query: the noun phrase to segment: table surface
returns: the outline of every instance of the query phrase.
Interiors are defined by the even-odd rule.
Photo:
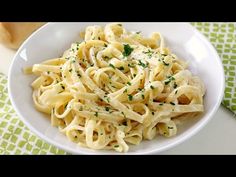
[[[191,138],[181,144],[161,153],[162,154],[236,154],[236,142],[235,138],[236,134],[236,116],[231,112],[222,106],[220,107],[214,116],[208,124],[195,135]],[[1,45],[0,46],[0,72],[1,72],[7,75],[9,67],[15,53],[15,51],[8,49]]]

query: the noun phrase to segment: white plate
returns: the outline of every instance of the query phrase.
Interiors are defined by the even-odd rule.
[[[143,141],[139,146],[131,146],[130,151],[126,154],[145,154],[156,153],[170,148],[180,143],[194,135],[197,132],[207,123],[219,107],[224,91],[224,74],[221,61],[216,51],[204,36],[203,36],[189,24],[185,23],[123,23],[125,28],[136,31],[142,31],[144,35],[149,35],[153,32],[158,31],[162,33],[169,48],[180,57],[190,62],[190,70],[201,78],[205,84],[207,92],[204,98],[205,110],[204,114],[199,118],[190,120],[182,125],[178,127],[178,134],[171,138],[156,137],[153,141]],[[41,28],[29,37],[23,44],[14,57],[9,73],[9,93],[13,106],[20,117],[29,128],[41,138],[54,145],[69,152],[77,154],[117,154],[116,152],[103,150],[98,151],[80,147],[70,141],[54,127],[51,126],[48,118],[43,114],[35,110],[32,99],[32,90],[30,86],[31,82],[35,79],[35,76],[24,75],[22,71],[23,68],[48,59],[60,56],[65,50],[69,48],[71,43],[77,40],[79,32],[87,26],[96,24],[103,25],[107,23],[49,23]]]

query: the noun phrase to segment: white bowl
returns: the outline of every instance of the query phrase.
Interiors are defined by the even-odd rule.
[[[162,33],[168,47],[181,58],[189,61],[190,65],[190,70],[201,78],[205,84],[207,91],[204,98],[205,112],[198,118],[192,119],[179,126],[177,135],[171,138],[156,137],[154,140],[141,142],[139,146],[132,146],[127,154],[147,154],[156,153],[170,148],[188,139],[200,130],[211,119],[221,103],[224,91],[224,73],[221,61],[216,51],[203,35],[202,35],[188,23],[123,23],[125,28],[136,31],[142,31],[144,35],[149,35],[153,32],[158,31]],[[42,62],[44,60],[60,56],[65,50],[69,48],[71,43],[79,39],[79,32],[87,26],[96,24],[103,25],[107,23],[48,23],[30,36],[23,44],[18,51],[15,56],[9,71],[9,93],[12,104],[22,121],[37,135],[46,141],[68,152],[75,154],[118,154],[118,152],[101,150],[97,151],[81,147],[69,141],[66,136],[60,133],[58,129],[50,125],[50,120],[43,114],[39,112],[34,108],[32,98],[32,90],[30,86],[31,82],[35,79],[35,76],[24,75],[22,69],[33,64]]]

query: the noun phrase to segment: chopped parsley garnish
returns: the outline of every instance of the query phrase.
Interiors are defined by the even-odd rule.
[[[176,89],[175,94],[177,94],[178,90],[177,91]]]
[[[134,74],[133,77],[136,77],[136,74]]]
[[[121,66],[117,69],[122,70],[124,70],[124,68],[125,67]]]
[[[137,33],[136,31],[136,34],[140,34],[141,32],[142,31],[138,31]]]
[[[133,96],[129,94],[128,97],[129,101],[132,101],[133,100]]]
[[[131,83],[129,82],[126,83],[131,86]]]
[[[109,107],[105,107],[105,110],[108,111],[109,111],[110,108]]]
[[[172,76],[169,76],[167,77],[168,79],[164,81],[165,85],[167,85],[172,81],[176,79]]]
[[[107,47],[107,44],[104,44],[104,47]]]
[[[152,112],[152,116],[153,115],[156,113]]]
[[[114,70],[115,68],[115,66],[114,65],[110,63],[109,66],[113,68]]]
[[[72,63],[75,63],[77,61],[73,60],[72,59]]]
[[[153,91],[154,88],[155,87],[151,85],[150,87]]]
[[[174,89],[177,88],[178,85],[177,85],[175,81],[173,87]]]
[[[61,88],[64,90],[65,89],[64,85],[61,84]]]
[[[168,125],[168,129],[173,129],[173,127],[169,127]]]
[[[92,67],[95,65],[93,63],[89,65]]]
[[[148,55],[149,58],[151,58],[153,53],[155,53],[149,49],[148,50],[147,52],[143,52],[143,53]]]
[[[114,148],[118,148],[119,146],[120,145],[115,145]]]
[[[131,45],[127,44],[124,44],[124,49],[123,56],[127,57],[128,56],[131,54],[134,49],[129,46]]]
[[[104,59],[111,59],[107,56],[104,56]]]
[[[132,63],[130,64],[129,62],[128,67],[134,68],[136,66]]]
[[[98,37],[98,40],[100,40],[100,37]]]
[[[170,103],[171,105],[175,105],[175,103],[171,102]]]
[[[108,96],[104,96],[104,97],[107,101],[109,103],[110,102],[110,98]]]
[[[121,112],[121,114],[125,117],[126,117],[124,113],[125,112]]]
[[[64,109],[66,109],[68,104],[67,103],[64,107]]]
[[[123,92],[123,93],[127,93],[127,87]]]
[[[141,67],[145,68],[149,65],[144,63],[143,63],[140,59],[138,65],[143,66]]]
[[[145,97],[142,93],[141,97],[142,95],[142,99],[145,99]]]
[[[168,85],[171,81],[172,80],[168,80],[164,81],[165,85]]]
[[[72,72],[72,69],[69,69],[69,72]]]
[[[47,71],[47,74],[51,73],[49,72],[51,71]]]
[[[97,118],[98,116],[98,112],[95,112],[94,116],[95,115]]]
[[[162,103],[158,104],[161,106],[164,104]]]
[[[169,66],[169,63],[166,63],[164,60],[162,61],[165,66]]]
[[[77,75],[80,79],[81,77],[81,76],[79,72],[77,70]]]
[[[140,91],[144,90],[142,88],[138,88],[139,92]]]

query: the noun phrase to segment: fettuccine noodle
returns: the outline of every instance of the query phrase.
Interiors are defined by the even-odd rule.
[[[51,116],[51,122],[52,126],[57,126],[61,132],[65,134],[70,140],[84,147],[95,149],[113,149],[119,152],[128,152],[130,144],[138,145],[144,139],[151,140],[158,134],[167,137],[173,137],[177,132],[177,128],[175,120],[182,117],[186,117],[190,118],[194,115],[204,111],[203,102],[203,97],[205,93],[205,89],[201,80],[190,72],[187,68],[187,63],[171,53],[169,49],[165,47],[164,40],[160,33],[153,33],[150,38],[146,38],[139,32],[128,32],[120,23],[111,23],[104,27],[98,26],[88,26],[84,32],[81,32],[82,42],[77,42],[72,44],[70,49],[67,50],[62,57],[48,60],[25,69],[25,72],[37,75],[39,77],[32,83],[33,93],[33,99],[36,109]]]

